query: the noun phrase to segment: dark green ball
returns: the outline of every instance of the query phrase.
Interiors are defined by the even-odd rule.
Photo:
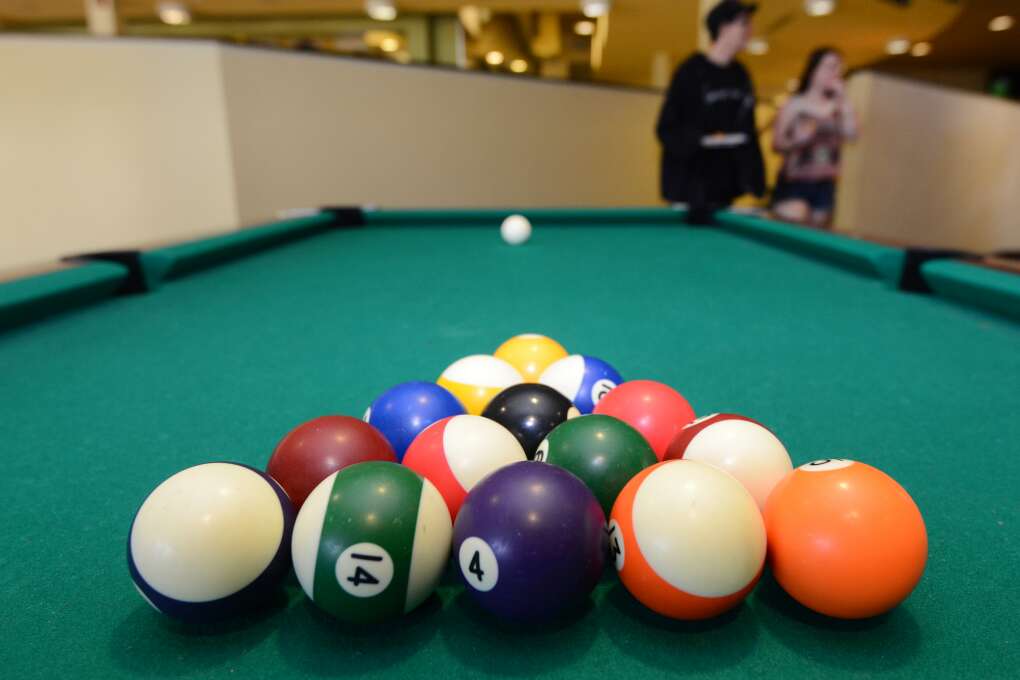
[[[652,448],[640,433],[622,420],[609,416],[596,414],[573,418],[559,425],[539,444],[535,459],[562,467],[581,479],[594,492],[608,519],[616,498],[627,482],[640,471],[658,461]]]

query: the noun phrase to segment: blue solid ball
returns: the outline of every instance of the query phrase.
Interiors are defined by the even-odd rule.
[[[595,406],[610,390],[622,383],[623,379],[618,371],[608,363],[598,358],[584,355],[570,355],[551,364],[540,376],[539,382],[555,389],[572,401],[582,414],[591,414]]]
[[[403,459],[406,450],[417,435],[428,426],[446,417],[466,414],[465,408],[452,393],[435,383],[415,381],[403,383],[389,389],[372,402],[364,417],[365,421],[379,430],[391,444],[399,462]]]

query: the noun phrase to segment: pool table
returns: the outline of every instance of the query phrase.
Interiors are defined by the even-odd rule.
[[[513,248],[498,238],[499,210],[332,210],[196,242],[88,257],[58,271],[0,285],[0,423],[4,447],[0,641],[6,678],[219,677],[615,677],[1014,677],[1020,665],[1020,333],[1015,277],[959,262],[931,261],[921,267],[935,294],[899,291],[905,251],[734,213],[721,214],[715,227],[688,227],[677,210],[650,209],[526,210],[536,226],[530,242]],[[927,571],[914,594],[891,614],[850,623],[816,616],[787,597],[768,573],[746,603],[718,619],[696,624],[664,620],[639,606],[608,571],[583,610],[554,625],[525,628],[502,625],[477,610],[449,571],[435,596],[408,617],[380,626],[346,627],[317,612],[291,577],[282,594],[257,614],[224,624],[187,628],[160,617],[136,594],[127,572],[124,547],[133,512],[155,484],[188,465],[226,459],[263,467],[277,441],[294,425],[324,413],[361,414],[376,395],[401,380],[432,380],[460,355],[492,352],[507,336],[530,331],[551,335],[572,351],[607,358],[628,378],[654,378],[680,389],[700,414],[724,410],[749,415],[775,428],[797,464],[824,457],[853,457],[888,471],[911,493],[926,520],[930,544]]]

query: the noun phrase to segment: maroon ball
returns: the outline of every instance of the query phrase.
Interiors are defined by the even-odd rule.
[[[306,498],[318,483],[333,473],[352,464],[368,461],[383,461],[396,462],[395,452],[385,437],[375,428],[359,419],[347,416],[322,416],[299,425],[290,432],[279,442],[266,467],[266,472],[285,489],[296,510],[300,509]]]

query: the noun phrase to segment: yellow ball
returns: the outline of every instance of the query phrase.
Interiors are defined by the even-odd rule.
[[[469,414],[480,415],[493,397],[507,387],[524,382],[523,378],[516,368],[505,361],[490,355],[471,355],[458,360],[444,370],[437,383],[452,393],[463,405]]]
[[[507,362],[518,370],[523,377],[525,382],[537,383],[541,374],[548,366],[562,358],[568,356],[566,349],[553,339],[539,334],[521,334],[508,339],[495,351],[494,356]]]

